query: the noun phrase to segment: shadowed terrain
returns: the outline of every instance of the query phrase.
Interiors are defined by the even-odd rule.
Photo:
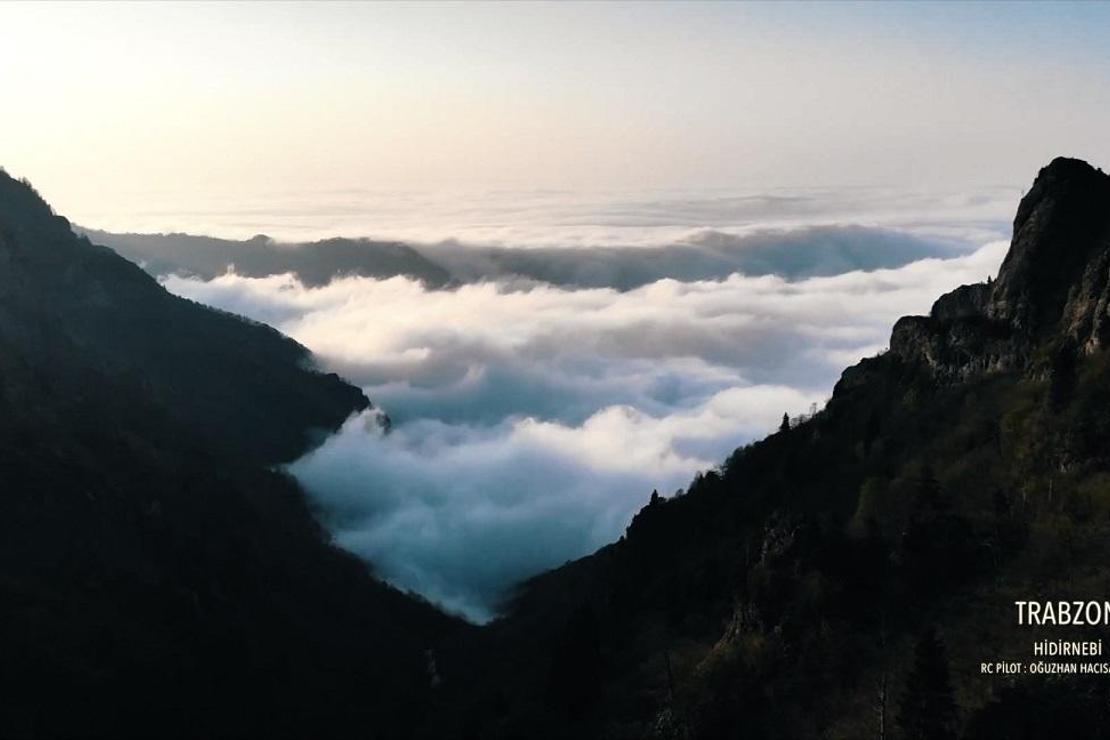
[[[785,420],[779,432],[736,451],[718,470],[707,471],[675,498],[651,497],[619,542],[524,584],[509,615],[486,630],[460,663],[481,668],[456,680],[450,709],[428,724],[427,737],[782,738],[857,737],[955,738],[1105,737],[1110,687],[1103,676],[982,676],[980,661],[1031,660],[1034,639],[1100,637],[1097,630],[1017,627],[1014,600],[1101,599],[1110,587],[1110,460],[1108,316],[1110,301],[1110,177],[1077,160],[1058,159],[1042,170],[1017,211],[1011,248],[995,282],[960,288],[938,300],[930,316],[903,318],[894,328],[889,351],[846,369],[827,406],[810,418]]]
[[[377,582],[362,563],[329,545],[294,481],[269,465],[293,459],[369,403],[362,393],[334,376],[314,372],[307,350],[271,329],[171,296],[143,271],[108,250],[77,237],[28,186],[0,173],[0,544],[0,736],[8,738],[119,737],[297,737],[349,735],[355,727],[374,727],[377,736],[393,737],[428,698],[425,649],[456,624],[432,608]]]

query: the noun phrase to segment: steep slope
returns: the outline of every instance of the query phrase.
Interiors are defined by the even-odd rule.
[[[479,656],[457,656],[480,667],[427,730],[428,737],[785,738],[850,737],[1105,737],[1110,687],[1105,677],[983,676],[980,662],[1031,659],[1036,638],[1078,639],[1090,631],[1016,626],[1015,599],[1102,599],[1110,588],[1110,359],[1105,347],[1110,236],[1110,177],[1077,160],[1058,159],[1042,170],[1018,209],[1011,250],[992,284],[963,287],[937,301],[930,316],[903,318],[894,328],[889,351],[846,370],[825,410],[736,453],[719,469],[699,476],[682,496],[654,499],[637,515],[620,542],[526,584],[512,613],[484,634]]]
[[[336,429],[348,415],[369,405],[361,393],[333,375],[322,375],[311,370],[308,350],[266,326],[251,324],[170,295],[143,271],[107,249],[74,236],[66,220],[51,213],[48,206],[28,187],[0,174],[0,284],[4,301],[0,329],[33,352],[32,326],[47,322],[81,348],[84,356],[107,374],[132,374],[174,417],[229,449],[268,462],[293,460],[317,437]]]
[[[0,176],[0,548],[0,738],[137,737],[340,737],[374,728],[377,737],[399,737],[427,703],[430,690],[424,651],[459,625],[427,606],[377,582],[360,562],[328,545],[293,480],[266,467],[302,453],[315,434],[330,431],[368,402],[356,388],[311,370],[306,350],[273,330],[172,297],[136,266],[76,236],[27,185]]]

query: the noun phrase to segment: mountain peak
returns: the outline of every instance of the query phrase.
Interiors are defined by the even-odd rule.
[[[1101,169],[1095,167],[1084,160],[1070,157],[1057,156],[1049,164],[1041,168],[1035,182],[1044,179],[1087,178],[1093,177],[1106,176]]]
[[[69,237],[71,230],[69,220],[57,215],[41,196],[27,180],[14,178],[0,167],[0,244],[16,240],[25,241],[29,240],[38,242]]]
[[[1040,171],[1032,187],[1022,200],[1016,215],[1012,242],[991,295],[988,316],[1011,323],[1018,330],[1032,334],[1052,332],[1063,317],[1073,291],[1086,282],[1089,289],[1106,290],[1106,278],[1094,273],[1105,272],[1107,254],[1110,250],[1110,177],[1082,160],[1058,158]]]
[[[890,344],[893,355],[915,364],[924,364],[938,377],[960,379],[985,372],[1026,367],[1038,347],[1049,344],[1089,353],[1110,342],[1110,177],[1082,160],[1059,157],[1041,170],[1017,209],[1011,246],[993,283],[962,286],[936,300],[929,317],[904,317],[895,325]]]

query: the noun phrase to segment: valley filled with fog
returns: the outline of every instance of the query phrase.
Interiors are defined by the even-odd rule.
[[[338,543],[368,560],[382,577],[476,621],[488,621],[520,581],[616,540],[654,490],[672,496],[699,472],[719,465],[734,448],[776,429],[784,414],[799,416],[823,404],[844,367],[885,349],[892,322],[902,315],[927,312],[935,296],[992,274],[1005,252],[1013,192],[1001,189],[960,195],[857,190],[753,193],[636,193],[583,195],[493,193],[456,200],[345,193],[315,201],[293,196],[261,210],[251,203],[197,214],[163,214],[149,226],[238,238],[266,232],[277,253],[273,274],[224,274],[161,274],[171,292],[270,324],[312,349],[322,365],[361,386],[378,408],[350,420],[339,433],[291,466]],[[385,278],[343,272],[309,283],[281,268],[281,250],[302,249],[284,242],[338,235],[398,240],[451,276],[437,285],[404,273]]]

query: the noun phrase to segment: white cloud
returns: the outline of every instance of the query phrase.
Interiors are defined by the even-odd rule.
[[[923,260],[904,267],[791,282],[772,276],[689,282],[662,280],[631,291],[474,283],[448,291],[428,291],[409,279],[346,278],[310,290],[286,275],[254,280],[230,275],[207,282],[171,277],[165,283],[173,292],[271,323],[313,349],[324,364],[360,384],[394,420],[393,432],[385,436],[364,418],[352,419],[337,436],[290,468],[310,492],[339,543],[373,562],[384,577],[479,620],[489,618],[514,582],[616,539],[654,487],[667,494],[686,484],[695,472],[718,464],[732,449],[773,429],[783,412],[800,413],[826,398],[842,367],[885,346],[892,322],[900,315],[927,311],[935,297],[957,285],[980,280],[995,271],[1006,248],[997,241],[965,257]]]

